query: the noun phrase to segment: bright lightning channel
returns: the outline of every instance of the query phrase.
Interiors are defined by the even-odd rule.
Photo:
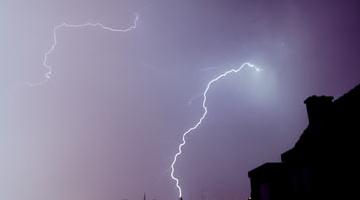
[[[72,24],[66,23],[64,22],[60,24],[53,27],[53,32],[52,30],[53,36],[53,42],[50,48],[44,53],[43,57],[42,64],[47,70],[47,71],[44,75],[45,79],[39,82],[35,83],[30,83],[28,82],[27,84],[32,87],[41,85],[45,83],[49,80],[50,80],[52,73],[53,73],[52,66],[48,64],[48,56],[55,50],[58,43],[57,38],[57,32],[59,29],[66,28],[75,28],[94,27],[98,27],[105,30],[113,32],[128,32],[133,30],[137,28],[137,23],[139,19],[139,15],[135,12],[135,18],[133,22],[129,27],[122,29],[113,28],[102,24],[103,23],[93,23],[89,22],[81,24]]]
[[[178,190],[179,198],[182,199],[182,189],[179,182],[179,178],[174,175],[175,169],[175,165],[179,156],[182,154],[182,149],[183,147],[186,143],[186,136],[193,131],[198,128],[206,117],[207,113],[208,113],[207,102],[207,95],[212,85],[216,83],[216,82],[230,74],[237,73],[243,69],[244,67],[248,67],[253,69],[258,72],[262,70],[261,69],[253,64],[246,62],[247,63],[243,63],[240,67],[228,70],[208,82],[206,88],[202,94],[203,98],[202,104],[203,114],[194,126],[188,129],[183,133],[182,138],[182,142],[179,144],[177,153],[174,156],[173,161],[171,164],[171,178],[176,182],[176,186]]]

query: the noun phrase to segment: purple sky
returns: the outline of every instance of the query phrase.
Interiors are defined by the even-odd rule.
[[[339,96],[360,82],[360,3],[356,1],[332,0],[313,1],[279,0],[134,0],[130,1],[100,0],[84,1],[64,0],[60,1],[40,0],[6,0],[0,2],[0,199],[15,200],[103,200],[140,199],[145,191],[151,199],[165,200],[177,198],[177,191],[170,177],[170,166],[183,132],[201,117],[201,95],[208,81],[235,65],[249,61],[263,68],[261,73],[245,70],[220,82],[210,91],[208,101],[209,113],[202,126],[190,135],[182,157],[178,160],[176,175],[180,177],[185,199],[197,200],[203,196],[209,199],[246,199],[249,194],[249,182],[246,172],[265,162],[279,160],[281,154],[292,146],[308,123],[303,100],[313,94]],[[125,28],[132,24],[135,11],[140,16],[136,30],[126,33],[115,33],[96,28],[65,29],[58,30],[58,45],[47,61],[53,68],[53,74],[50,81],[38,87],[29,87],[24,83],[41,81],[46,70],[42,65],[42,56],[49,49],[52,42],[52,28],[63,22],[77,24],[87,22],[99,22],[115,28]]]

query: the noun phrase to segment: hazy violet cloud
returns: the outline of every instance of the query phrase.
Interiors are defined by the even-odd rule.
[[[176,175],[180,177],[184,199],[246,199],[249,195],[248,171],[266,161],[278,161],[280,153],[292,147],[307,124],[306,114],[303,100],[309,95],[333,95],[337,97],[350,89],[360,81],[360,61],[357,54],[360,50],[360,3],[354,1],[236,0],[134,0],[130,1],[98,0],[89,1],[19,0],[5,0],[0,3],[0,22],[2,26],[0,36],[0,199],[17,200],[101,200],[141,199],[145,191],[150,199],[177,199],[177,192],[174,181],[170,177],[170,166],[183,132],[192,126],[202,115],[202,93],[210,80],[222,73],[245,62],[251,62],[264,69],[258,74],[248,68],[219,81],[208,94],[208,115],[199,128],[188,136],[188,142],[176,165]],[[43,64],[44,54],[49,51],[53,42],[53,28],[64,23],[72,24],[97,23],[116,29],[127,29],[133,25],[137,14],[136,28],[126,32],[115,32],[98,26],[66,27],[57,30],[57,45],[47,57],[47,64],[53,69],[50,78],[43,84],[32,86],[28,84],[43,81],[48,70]]]

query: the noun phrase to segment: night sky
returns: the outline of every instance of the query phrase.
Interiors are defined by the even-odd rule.
[[[183,132],[194,124],[202,114],[202,94],[208,81],[227,70],[246,62],[250,62],[262,68],[260,73],[247,69],[220,81],[209,91],[208,102],[209,113],[203,124],[187,138],[188,142],[176,166],[176,174],[180,179],[185,200],[210,199],[247,199],[250,189],[247,172],[265,162],[279,161],[281,153],[292,147],[307,124],[307,120],[304,99],[312,94],[340,96],[360,82],[360,3],[356,0],[320,0],[130,0],[126,1],[104,0],[60,0],[0,0],[0,199],[9,200],[104,200],[141,199],[145,191],[150,199],[166,200],[178,198],[174,182],[170,177],[170,166]],[[64,22],[75,24],[87,22],[99,22],[107,26],[121,29],[132,26],[136,12],[139,16],[136,29],[125,33],[107,31],[97,27],[63,28],[57,32],[58,44],[52,54],[48,55],[48,64],[54,68],[51,79],[39,86],[31,87],[25,83],[34,83],[44,80],[46,69],[42,64],[43,55],[51,47],[53,27]]]

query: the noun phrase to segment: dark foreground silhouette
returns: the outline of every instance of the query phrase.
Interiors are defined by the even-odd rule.
[[[312,96],[306,99],[304,103],[306,104],[309,122],[308,126],[304,131],[294,148],[282,154],[280,163],[267,163],[249,172],[251,187],[251,200],[303,200],[360,199],[360,181],[359,177],[360,143],[360,113],[360,84],[352,90],[334,101],[332,96]]]

